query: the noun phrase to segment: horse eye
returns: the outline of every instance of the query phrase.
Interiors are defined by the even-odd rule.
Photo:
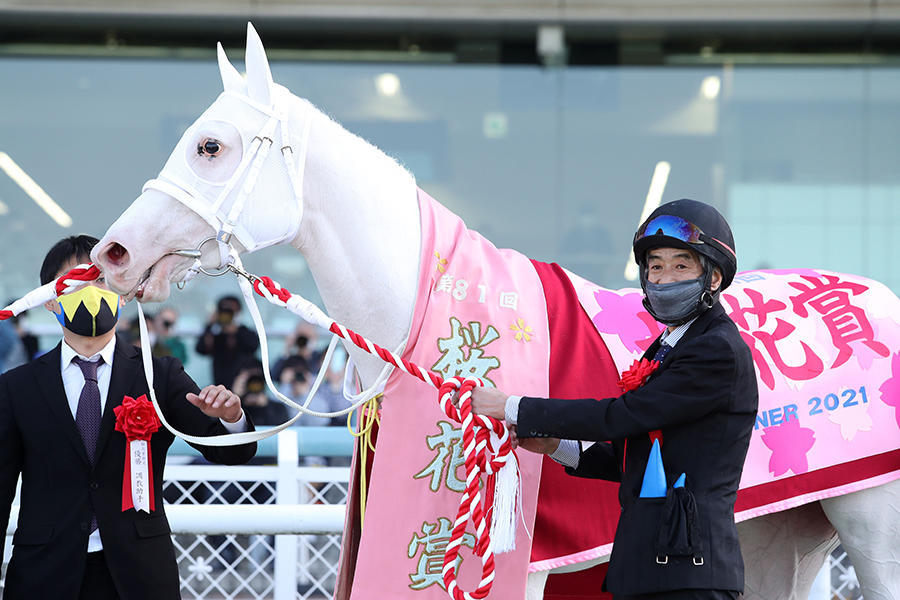
[[[207,138],[202,143],[197,144],[197,154],[201,156],[207,155],[211,158],[221,155],[224,149],[224,144],[218,140],[213,138]]]

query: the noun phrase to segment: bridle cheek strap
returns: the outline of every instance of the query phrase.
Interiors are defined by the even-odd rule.
[[[299,151],[296,155],[288,137],[288,120],[286,112],[280,115],[270,111],[263,111],[259,106],[240,96],[235,95],[250,106],[267,114],[269,118],[255,136],[237,168],[211,204],[202,201],[205,195],[193,185],[164,170],[158,177],[145,183],[143,190],[153,189],[174,198],[199,216],[216,231],[216,238],[219,248],[219,264],[216,268],[221,269],[232,263],[237,254],[231,243],[233,237],[249,252],[293,239],[298,233],[303,214],[303,182],[308,144],[311,127],[311,111],[307,109],[300,140]],[[280,129],[282,143],[281,152],[284,166],[298,213],[294,225],[277,240],[257,241],[250,231],[238,224],[248,199],[256,188],[263,166]],[[199,258],[197,263],[190,269],[182,283],[190,279],[199,268]],[[224,209],[236,188],[240,188],[227,213]]]

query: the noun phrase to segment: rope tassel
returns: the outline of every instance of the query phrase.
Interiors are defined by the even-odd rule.
[[[490,538],[492,543],[491,548],[495,554],[501,554],[514,550],[518,520],[522,509],[522,498],[518,466],[515,454],[511,454],[511,458],[493,478],[494,480],[491,516]]]
[[[466,480],[453,530],[445,552],[442,577],[449,596],[455,600],[479,600],[490,593],[494,577],[494,554],[515,549],[515,536],[521,510],[522,495],[517,461],[511,446],[509,432],[503,422],[471,412],[471,394],[474,387],[484,385],[480,379],[454,377],[447,380],[381,347],[331,319],[316,306],[301,296],[292,293],[270,278],[250,276],[255,292],[272,303],[284,307],[313,324],[324,328],[362,349],[439,390],[439,403],[447,416],[461,424],[465,462]],[[476,539],[475,553],[482,561],[482,578],[476,590],[467,593],[459,588],[456,581],[456,564],[466,526],[471,521],[474,527]],[[482,474],[488,475],[487,496],[481,503],[480,484]],[[452,400],[458,391],[458,407]]]

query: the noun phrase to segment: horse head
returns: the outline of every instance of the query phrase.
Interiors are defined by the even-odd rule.
[[[140,196],[113,224],[91,254],[93,262],[101,269],[110,288],[130,299],[136,297],[143,301],[163,301],[169,296],[170,283],[185,280],[196,270],[222,267],[240,253],[294,240],[298,235],[303,210],[302,177],[310,118],[298,123],[297,114],[311,114],[303,109],[312,106],[274,83],[261,40],[252,25],[248,24],[246,55],[246,80],[230,63],[219,43],[218,60],[224,91],[185,132],[157,177],[146,183]]]

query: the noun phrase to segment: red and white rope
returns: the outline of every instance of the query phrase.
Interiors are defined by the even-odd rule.
[[[11,318],[32,308],[39,306],[64,294],[70,293],[90,282],[100,277],[100,270],[92,264],[80,264],[58,278],[30,292],[4,309],[0,311],[0,321]]]
[[[448,594],[455,600],[480,600],[489,594],[494,578],[494,552],[505,551],[514,547],[516,521],[515,514],[498,516],[494,508],[498,494],[514,495],[518,493],[517,463],[511,445],[508,431],[503,422],[472,413],[471,402],[472,389],[484,385],[480,379],[455,377],[446,380],[378,345],[331,319],[317,307],[302,297],[292,293],[268,277],[251,277],[254,291],[272,303],[287,308],[309,322],[320,326],[437,389],[441,406],[448,417],[461,424],[466,475],[466,481],[450,540],[446,548],[442,575]],[[79,265],[54,281],[35,290],[0,312],[0,321],[9,318],[61,295],[72,292],[100,276],[100,270],[95,265]],[[474,552],[482,561],[482,576],[477,588],[471,592],[462,591],[456,582],[457,572],[456,565],[468,521],[474,525],[476,541]],[[481,497],[480,482],[482,474],[487,475],[485,499]],[[506,497],[505,507],[510,512],[515,512],[515,502]],[[505,538],[498,549],[492,543],[492,535]],[[488,515],[505,530],[501,533],[496,526],[492,527]],[[506,473],[506,486],[498,486],[502,473]],[[451,401],[458,392],[458,406]]]
[[[491,528],[488,516],[493,509],[497,476],[502,468],[518,469],[510,441],[509,433],[503,422],[473,413],[471,407],[471,391],[484,383],[479,379],[455,377],[447,380],[385,349],[329,318],[316,307],[301,297],[292,293],[268,277],[255,278],[252,285],[257,293],[274,304],[285,307],[298,314],[312,314],[309,321],[323,327],[340,337],[439,390],[439,400],[442,408],[449,418],[462,424],[462,433],[466,475],[466,481],[450,540],[446,548],[442,575],[448,594],[455,600],[480,600],[489,594],[494,578],[494,549],[491,543]],[[474,592],[466,592],[460,589],[456,581],[456,564],[466,527],[470,520],[474,525],[476,541],[474,552],[482,562],[482,578]],[[482,473],[488,475],[486,498],[482,501],[479,487]],[[514,514],[511,518],[513,530],[505,534],[514,540],[516,520]],[[451,402],[458,391],[459,395],[458,407]],[[517,477],[510,493],[517,493]],[[507,542],[511,548],[515,542]]]
[[[75,267],[65,274],[57,279],[55,285],[56,295],[59,296],[75,291],[86,284],[99,278],[101,273],[98,267],[92,264],[83,264]]]

